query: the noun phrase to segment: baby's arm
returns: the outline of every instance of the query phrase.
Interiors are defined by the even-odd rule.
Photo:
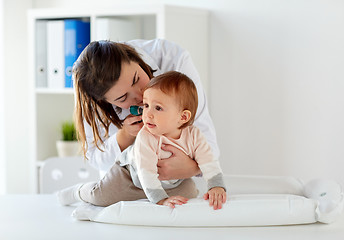
[[[163,205],[171,207],[171,208],[175,208],[175,205],[179,205],[186,204],[188,200],[187,198],[180,196],[172,196],[161,200],[158,202],[156,203],[159,205]]]
[[[215,187],[211,189],[203,196],[205,200],[209,200],[209,204],[211,207],[212,205],[214,210],[220,209],[222,208],[222,204],[226,202],[226,192],[224,188],[220,187]]]
[[[214,210],[220,209],[222,208],[222,204],[226,202],[226,189],[221,168],[217,159],[216,160],[209,145],[201,132],[195,127],[193,130],[195,146],[195,159],[199,166],[202,172],[203,176],[207,182],[208,188],[208,192],[204,195],[204,199],[209,201],[209,205],[213,206]]]
[[[134,160],[136,167],[137,173],[141,186],[145,193],[148,199],[153,203],[157,203],[163,199],[169,198],[166,192],[163,188],[158,176],[157,164],[158,160],[157,150],[158,146],[158,140],[153,136],[144,128],[139,132],[136,138],[134,149]]]

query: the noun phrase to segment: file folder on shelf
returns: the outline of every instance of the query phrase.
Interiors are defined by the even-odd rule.
[[[96,40],[103,40],[122,41],[126,41],[134,39],[138,39],[143,38],[141,31],[141,19],[137,17],[133,17],[129,18],[128,17],[114,18],[109,18],[106,17],[102,18],[96,18],[96,32],[95,36]]]
[[[35,65],[36,87],[47,87],[47,52],[46,54],[47,48],[47,21],[41,20],[40,20],[36,22],[35,51],[36,58],[35,59]]]
[[[47,24],[47,78],[48,82],[47,86],[51,89],[59,89],[64,88],[64,81],[65,77],[64,72],[65,65],[64,52],[64,20],[56,20],[54,21],[48,21]]]
[[[72,73],[72,68],[74,63],[78,57],[85,47],[89,44],[90,40],[90,22],[79,19],[69,19],[64,21],[64,42],[65,66],[64,70],[65,74],[65,82],[64,86],[67,88],[73,88]]]

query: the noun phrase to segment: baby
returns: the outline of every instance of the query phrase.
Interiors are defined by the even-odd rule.
[[[183,74],[178,72],[168,72],[151,80],[145,90],[143,96],[143,118],[144,126],[137,136],[136,140],[133,147],[133,162],[132,166],[136,169],[137,177],[132,175],[132,178],[138,180],[148,199],[152,202],[162,205],[167,205],[173,208],[176,204],[180,205],[186,203],[187,199],[181,196],[168,196],[164,190],[178,185],[183,180],[163,181],[158,180],[157,167],[158,159],[169,157],[161,149],[161,144],[170,144],[179,148],[198,163],[204,177],[208,184],[208,191],[203,197],[210,200],[210,205],[216,209],[220,209],[226,200],[226,193],[221,169],[218,162],[213,156],[209,145],[199,129],[192,125],[194,120],[198,104],[197,91],[193,81]]]

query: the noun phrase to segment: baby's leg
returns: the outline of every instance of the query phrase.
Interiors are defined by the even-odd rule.
[[[57,195],[59,202],[63,205],[69,205],[77,202],[82,201],[79,194],[80,188],[84,185],[81,183],[64,189],[58,192]]]
[[[170,196],[182,196],[190,199],[191,198],[196,198],[198,195],[198,190],[193,180],[191,179],[185,179],[178,187],[171,189],[166,190],[167,194]]]
[[[124,167],[119,166],[118,164],[114,164],[113,166],[101,180],[96,183],[88,183],[83,185],[80,189],[80,197],[83,201],[99,206],[108,206],[112,204],[116,203],[120,201],[128,201],[142,199],[146,197],[142,189],[137,188],[133,183],[129,171]]]
[[[102,179],[97,182],[91,182],[83,184],[78,184],[62,190],[58,192],[58,199],[62,205],[69,205],[81,201],[93,204],[99,206],[108,206],[117,202],[122,201],[134,200],[141,199],[146,197],[142,189],[137,188],[133,183],[129,172],[126,168],[122,167],[115,163],[110,170],[106,174]]]
[[[115,164],[111,169],[104,177],[104,178],[97,183],[88,183],[83,185],[80,189],[80,197],[83,201],[99,206],[108,206],[112,204],[116,203],[120,201],[134,201],[140,199],[145,199],[147,198],[143,190],[135,186],[132,181],[129,171],[125,168],[118,166],[120,165]],[[198,191],[192,179],[186,179],[177,187],[166,191],[169,196],[174,196],[179,195],[188,198],[194,198],[198,196]]]

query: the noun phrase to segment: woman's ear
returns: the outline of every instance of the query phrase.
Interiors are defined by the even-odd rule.
[[[188,122],[190,120],[191,116],[191,112],[188,110],[183,110],[181,116],[181,120],[183,124]]]

